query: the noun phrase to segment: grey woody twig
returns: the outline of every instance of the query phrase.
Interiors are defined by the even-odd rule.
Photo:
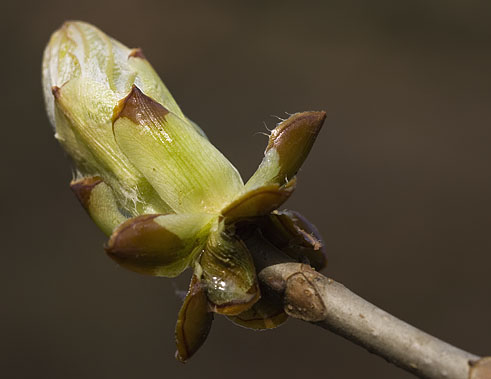
[[[283,298],[285,310],[290,316],[309,322],[340,335],[352,341],[392,363],[422,378],[480,379],[491,378],[491,358],[482,358],[461,350],[424,332],[389,314],[355,294],[341,284],[320,274],[307,265],[298,263],[289,262],[271,265],[261,270],[259,274],[260,281]]]
[[[248,239],[247,244],[253,253],[260,283],[281,298],[285,311],[289,316],[309,322],[342,336],[403,369],[423,378],[468,379],[491,379],[491,357],[483,358],[457,348],[414,327],[384,311],[360,297],[341,284],[321,274],[308,265],[291,261],[257,234]]]

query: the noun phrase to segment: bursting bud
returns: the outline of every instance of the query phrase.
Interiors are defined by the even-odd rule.
[[[81,22],[68,22],[52,35],[43,56],[43,85],[47,114],[55,130],[55,136],[73,161],[76,174],[71,184],[72,190],[95,223],[110,238],[105,249],[109,257],[128,270],[155,276],[174,277],[190,267],[193,271],[190,287],[179,314],[176,328],[177,358],[185,362],[203,343],[210,329],[214,313],[225,315],[237,324],[255,329],[274,328],[288,318],[280,305],[266,295],[261,296],[249,243],[251,238],[260,238],[264,243],[298,261],[309,262],[319,270],[325,266],[324,246],[315,228],[297,212],[276,210],[291,196],[296,184],[296,174],[309,152],[324,122],[326,112],[304,112],[295,114],[279,124],[271,133],[264,158],[255,174],[244,184],[238,171],[210,142],[200,128],[185,116],[140,49],[130,49],[105,34],[94,26]]]

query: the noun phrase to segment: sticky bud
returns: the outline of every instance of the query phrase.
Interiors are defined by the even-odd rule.
[[[194,274],[176,326],[177,359],[187,361],[204,342],[209,331],[214,313],[228,316],[237,324],[255,329],[273,328],[283,323],[288,317],[281,304],[261,292],[248,242],[251,232],[262,236],[270,248],[282,252],[299,261],[310,260],[315,267],[323,268],[325,261],[320,238],[313,227],[297,213],[277,210],[293,193],[296,182],[296,173],[306,158],[324,122],[326,112],[309,112],[297,113],[279,124],[271,133],[262,163],[246,186],[236,169],[208,139],[202,130],[185,116],[140,49],[130,49],[89,24],[74,21],[66,23],[52,35],[43,56],[43,88],[48,116],[55,130],[55,135],[75,164],[75,179],[71,183],[72,190],[97,226],[110,237],[105,249],[109,257],[125,268],[140,273],[156,276],[175,277],[191,266]]]

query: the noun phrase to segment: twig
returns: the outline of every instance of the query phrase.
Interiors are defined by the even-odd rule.
[[[259,269],[258,276],[262,284],[281,297],[286,313],[293,317],[309,322],[340,335],[376,354],[403,369],[423,378],[470,379],[491,379],[491,358],[482,358],[457,348],[430,335],[400,320],[358,296],[341,284],[317,272],[308,265],[289,261],[284,255],[262,239],[255,236],[246,241],[255,255],[256,265]]]

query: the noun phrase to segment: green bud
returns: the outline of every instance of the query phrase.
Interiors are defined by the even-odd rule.
[[[296,184],[296,173],[304,161],[325,120],[325,112],[306,112],[293,115],[272,131],[262,164],[246,185],[233,165],[213,146],[199,127],[185,116],[166,87],[139,49],[129,49],[93,26],[82,22],[66,22],[51,38],[43,56],[43,88],[48,116],[55,130],[55,135],[75,164],[77,178],[70,183],[72,190],[97,226],[110,237],[106,247],[107,254],[120,265],[135,272],[157,276],[174,277],[190,266],[193,270],[193,277],[176,326],[177,358],[182,361],[189,359],[203,343],[209,331],[214,312],[228,316],[237,324],[255,329],[273,328],[284,322],[287,317],[280,304],[267,296],[261,296],[251,252],[246,229],[265,240],[265,245],[300,261],[310,260],[315,267],[322,268],[325,262],[320,238],[313,225],[293,211],[276,211],[292,194]]]
[[[326,116],[325,112],[312,112],[307,112],[297,113],[280,123],[271,133],[268,144],[265,151],[265,156],[258,169],[246,184],[246,189],[250,189],[260,186],[275,183],[282,185],[295,176],[311,149],[316,138],[322,127]]]

